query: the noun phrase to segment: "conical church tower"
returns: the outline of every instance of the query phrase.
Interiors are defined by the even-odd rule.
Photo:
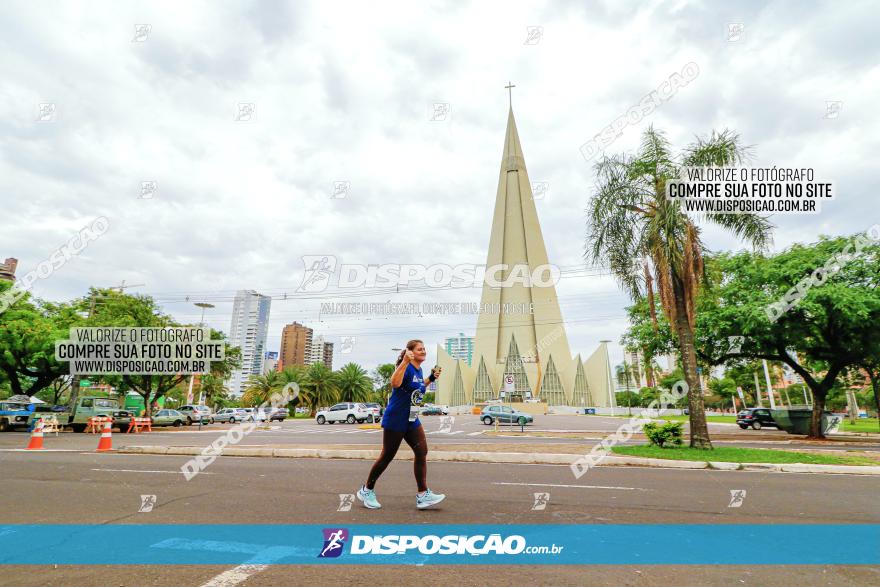
[[[498,397],[506,378],[512,377],[515,390],[504,399],[515,402],[537,397],[552,405],[583,405],[590,400],[597,406],[609,405],[605,384],[600,394],[590,390],[590,372],[580,362],[580,356],[573,358],[569,346],[555,288],[556,268],[549,265],[547,254],[512,108],[509,112],[497,188],[481,303],[483,309],[478,318],[472,364],[454,360],[438,345],[438,364],[444,368],[444,375],[438,383],[438,402],[453,405],[453,397],[459,399],[464,388],[467,403],[477,403]]]

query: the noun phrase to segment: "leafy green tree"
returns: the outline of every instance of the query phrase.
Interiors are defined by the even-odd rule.
[[[871,341],[877,338],[877,325],[880,321],[880,244],[865,243],[864,237],[822,237],[818,243],[795,246],[770,257],[754,253],[724,254],[710,261],[710,274],[715,285],[701,297],[697,328],[701,358],[712,364],[723,364],[733,360],[755,360],[782,361],[802,377],[814,397],[810,434],[814,438],[822,438],[821,419],[829,392],[846,367],[863,365],[874,351]],[[743,341],[737,353],[727,344],[730,336],[743,336]],[[796,304],[780,313],[777,304],[786,297]],[[854,243],[859,243],[860,253],[844,260],[837,255],[854,251]],[[808,283],[811,275],[817,275],[816,283]]]
[[[663,311],[675,333],[689,390],[690,447],[708,449],[712,447],[705,417],[702,390],[697,372],[697,360],[694,346],[695,302],[704,278],[703,255],[704,246],[700,237],[700,229],[682,209],[680,202],[666,197],[666,181],[679,177],[680,166],[726,166],[741,163],[747,156],[737,134],[728,131],[714,133],[707,139],[699,138],[677,157],[663,134],[650,127],[643,135],[641,146],[636,156],[619,155],[606,157],[596,165],[598,178],[596,191],[588,207],[588,255],[593,261],[607,264],[620,284],[635,301],[643,298],[646,283],[656,282]],[[728,230],[755,247],[762,248],[769,243],[771,225],[766,219],[755,215],[705,214],[705,219]]]
[[[390,380],[396,367],[393,363],[385,363],[377,366],[373,373],[373,381],[376,388],[378,404],[386,405],[391,392]]]
[[[33,395],[51,386],[55,380],[69,373],[69,363],[55,361],[54,349],[56,340],[67,338],[70,326],[80,326],[84,319],[77,314],[75,307],[69,304],[57,304],[36,300],[26,293],[0,315],[0,378],[8,387],[11,395]],[[9,282],[0,280],[0,296],[12,286]]]
[[[353,402],[365,402],[369,400],[370,395],[373,390],[373,383],[366,370],[354,363],[348,363],[336,372],[336,382],[342,401]]]

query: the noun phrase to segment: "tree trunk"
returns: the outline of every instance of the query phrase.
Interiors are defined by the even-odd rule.
[[[877,411],[878,424],[878,428],[880,428],[880,376],[871,368],[866,366],[865,369],[867,372],[872,386],[875,402],[875,407]]]
[[[823,385],[816,389],[811,389],[814,401],[811,417],[809,438],[816,439],[824,439],[825,437],[822,430],[821,421],[825,409],[827,390]]]
[[[688,321],[685,297],[684,285],[679,277],[673,273],[672,277],[674,302],[676,307],[675,327],[678,338],[681,361],[685,379],[689,389],[688,394],[689,419],[690,427],[690,448],[712,449],[706,419],[704,402],[700,380],[696,370],[696,355],[694,345],[694,334]]]

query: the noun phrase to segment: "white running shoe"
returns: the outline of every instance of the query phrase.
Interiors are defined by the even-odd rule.
[[[445,498],[445,494],[435,494],[429,489],[422,495],[417,495],[416,505],[418,509],[424,509],[433,506],[442,502]]]
[[[381,504],[379,503],[373,490],[368,489],[363,485],[357,492],[357,498],[363,502],[365,507],[372,509],[377,509],[381,508]]]

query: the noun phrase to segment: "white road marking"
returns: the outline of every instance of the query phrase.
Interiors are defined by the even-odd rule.
[[[653,491],[649,489],[629,487],[607,486],[582,485],[566,484],[527,483],[513,482],[493,482],[492,485],[504,485],[525,486],[548,487],[578,488],[595,489],[626,490]]]
[[[0,452],[22,452],[37,453],[44,452],[42,453],[51,452],[80,452],[84,449],[45,449],[31,450],[16,448],[18,449],[0,449]]]
[[[457,431],[449,432],[449,435],[453,435],[460,434],[464,432],[463,430],[459,430]]]
[[[142,470],[120,469],[92,468],[92,471],[120,472],[137,473],[148,473],[181,474],[185,473],[182,471],[152,470]],[[211,475],[215,473],[201,472],[201,474]]]
[[[226,571],[216,576],[201,587],[231,587],[240,583],[246,580],[252,575],[260,572],[268,568],[268,565],[260,564],[243,564]]]
[[[480,435],[484,432],[480,431],[476,431],[478,432],[472,432],[467,434],[467,436],[475,436]]]

